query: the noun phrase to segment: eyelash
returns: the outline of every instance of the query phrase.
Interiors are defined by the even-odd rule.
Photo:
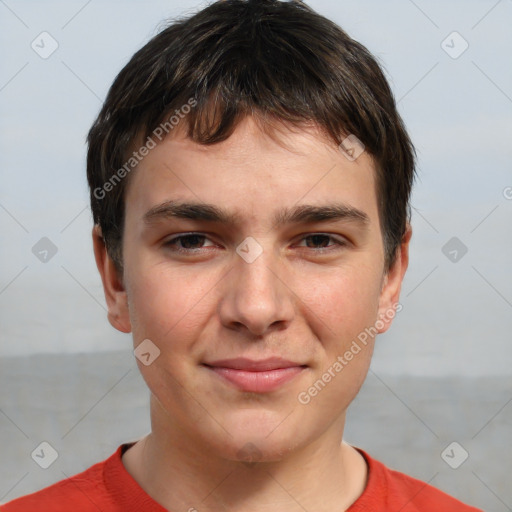
[[[196,253],[202,248],[194,249],[187,249],[176,247],[178,241],[190,238],[197,237],[208,239],[207,235],[200,233],[189,233],[174,237],[163,244],[164,246],[169,247],[171,251],[186,254]],[[348,245],[346,241],[335,238],[333,235],[326,233],[313,233],[306,236],[302,237],[300,241],[305,240],[314,236],[323,236],[331,239],[340,247],[334,248],[319,248],[313,251],[316,253],[324,254],[344,247]]]

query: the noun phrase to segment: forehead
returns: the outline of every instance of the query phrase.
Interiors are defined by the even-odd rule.
[[[241,219],[240,212],[250,213],[253,218],[267,215],[275,219],[279,216],[277,210],[302,204],[338,203],[364,212],[369,218],[377,214],[373,158],[364,152],[353,161],[314,125],[299,128],[281,125],[264,129],[250,115],[240,122],[230,137],[222,142],[207,145],[197,143],[186,136],[185,123],[178,127],[142,159],[133,173],[125,196],[127,216],[135,215],[138,222],[147,219],[147,212],[168,200],[177,199],[197,203],[217,204],[227,213],[233,213],[233,218]]]

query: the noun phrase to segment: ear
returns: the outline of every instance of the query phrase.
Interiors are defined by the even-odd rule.
[[[92,231],[94,253],[97,267],[101,276],[106,301],[108,309],[108,319],[111,325],[118,330],[125,333],[131,332],[131,326],[128,307],[127,296],[122,280],[119,276],[114,264],[107,251],[101,231],[100,225],[95,224]]]
[[[384,277],[379,301],[378,320],[376,326],[380,325],[377,332],[382,333],[388,330],[396,313],[402,309],[402,305],[399,303],[399,299],[402,281],[408,266],[409,258],[409,245],[412,234],[412,227],[408,223],[405,232],[402,238],[401,244],[397,249],[396,257],[394,263]]]

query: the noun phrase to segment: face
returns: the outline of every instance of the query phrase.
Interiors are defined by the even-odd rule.
[[[245,456],[248,449],[256,450],[260,459],[277,460],[286,453],[330,436],[339,438],[347,406],[356,395],[368,371],[374,339],[369,333],[386,331],[394,314],[407,261],[407,238],[392,270],[384,274],[384,252],[378,214],[373,161],[365,152],[353,162],[312,128],[270,136],[263,134],[250,116],[246,118],[227,141],[209,146],[198,145],[177,132],[149,152],[132,176],[126,192],[126,213],[123,244],[124,270],[123,283],[116,283],[108,259],[101,258],[99,243],[94,246],[106,293],[110,322],[119,330],[133,333],[134,347],[148,339],[151,364],[137,363],[153,397],[152,421],[193,440],[195,445],[232,460]]]

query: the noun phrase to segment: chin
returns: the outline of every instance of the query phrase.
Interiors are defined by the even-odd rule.
[[[246,411],[243,417],[237,414],[236,422],[233,418],[229,421],[222,422],[229,434],[223,440],[218,449],[222,450],[222,456],[226,459],[245,462],[249,464],[257,462],[269,462],[280,461],[300,445],[307,443],[307,438],[305,426],[302,421],[302,426],[296,424],[297,419],[286,418],[288,413],[278,413],[274,411]]]
[[[224,457],[230,460],[242,462],[248,465],[254,464],[258,462],[275,462],[283,460],[294,448],[297,445],[288,439],[272,440],[264,437],[256,438],[248,436],[241,436],[231,441],[228,452],[224,451]]]

